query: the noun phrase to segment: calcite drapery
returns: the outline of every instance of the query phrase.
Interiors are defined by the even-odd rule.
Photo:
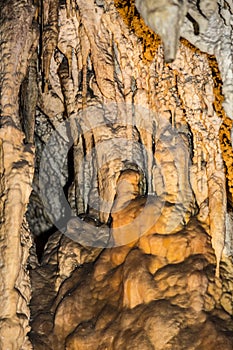
[[[2,295],[13,297],[11,312],[2,330],[4,346],[31,348],[25,337],[28,327],[29,312],[26,307],[29,297],[29,284],[25,267],[29,245],[26,226],[20,230],[29,195],[32,172],[33,148],[23,143],[24,134],[15,128],[14,123],[21,129],[18,106],[20,100],[25,142],[32,142],[34,134],[34,114],[36,105],[36,122],[37,168],[43,144],[48,142],[49,129],[57,128],[66,118],[72,122],[67,136],[65,128],[57,137],[61,147],[67,144],[71,135],[74,143],[67,165],[55,174],[57,184],[64,185],[74,214],[79,214],[88,223],[109,224],[109,215],[112,210],[112,229],[124,225],[127,208],[123,208],[121,219],[113,209],[124,197],[114,200],[118,178],[129,170],[138,171],[134,161],[141,166],[142,173],[141,194],[167,202],[163,208],[187,220],[198,211],[197,219],[192,219],[182,231],[175,234],[150,232],[131,245],[103,251],[99,248],[83,247],[58,233],[51,237],[40,267],[34,261],[31,276],[34,294],[31,306],[33,331],[31,338],[36,348],[90,348],[100,347],[122,349],[129,347],[172,349],[192,346],[203,349],[214,347],[232,348],[232,324],[230,319],[232,295],[228,290],[232,283],[232,263],[226,256],[222,257],[221,275],[224,279],[222,287],[214,282],[214,257],[209,240],[211,236],[217,259],[217,273],[224,243],[225,203],[225,179],[222,141],[227,149],[227,177],[231,179],[229,132],[227,128],[228,142],[224,141],[224,130],[219,143],[219,130],[223,115],[225,125],[230,129],[230,123],[214,99],[221,99],[213,89],[213,72],[209,57],[182,40],[175,63],[164,65],[163,48],[157,36],[146,28],[131,1],[70,1],[62,2],[45,0],[35,14],[40,26],[39,57],[37,61],[38,27],[32,20],[35,9],[30,1],[8,1],[4,3],[1,21],[1,43],[4,53],[1,69],[2,103],[3,174],[1,185],[3,192],[2,216],[5,220],[2,226],[4,286],[11,285]],[[231,74],[231,54],[232,8],[229,1],[220,2],[217,11],[207,11],[205,5],[209,2],[201,1],[198,9],[196,1],[189,1],[189,15],[193,23],[185,19],[181,34],[187,29],[187,38],[204,51],[216,54],[222,74],[225,109],[231,118]],[[38,223],[38,217],[45,217],[42,210],[35,216],[33,210],[39,202],[34,191],[28,216],[32,229],[40,231],[48,224]],[[65,216],[56,188],[51,186],[54,202],[55,217]],[[93,106],[99,126],[92,122],[87,132],[85,128],[85,115],[80,110],[90,111]],[[59,170],[62,155],[54,151],[46,167]],[[16,281],[17,270],[6,256],[12,256],[14,244],[18,247],[17,266],[23,265]],[[9,323],[11,332],[18,334],[17,341],[5,336]],[[114,141],[121,156],[119,161],[115,158]],[[8,211],[14,209],[15,228]],[[77,230],[72,219],[66,229]],[[136,206],[142,197],[137,197],[131,204]],[[36,71],[37,62],[40,70],[37,83]],[[7,272],[13,271],[10,279],[6,280]],[[12,199],[18,199],[17,205],[12,206]],[[166,315],[168,310],[172,319],[170,323]],[[47,184],[55,185],[50,177]],[[38,172],[33,183],[37,185]],[[41,297],[43,289],[49,292]],[[6,238],[10,243],[5,250]],[[167,333],[167,323],[172,331]],[[8,162],[7,153],[13,159]],[[38,308],[38,296],[42,299]],[[77,300],[76,308],[72,298]]]
[[[0,296],[0,349],[29,349],[31,345],[26,334],[30,331],[29,323],[30,314],[29,305],[31,294],[31,289],[27,266],[27,262],[31,241],[28,225],[23,221],[30,195],[34,169],[34,145],[24,145],[25,134],[20,130],[21,126],[19,110],[19,98],[20,86],[26,75],[28,60],[35,50],[37,43],[37,30],[32,25],[35,9],[31,1],[0,1],[0,51],[1,57],[0,74],[0,91],[1,127],[0,131],[1,157],[1,209],[0,216],[1,220],[0,237],[0,273],[1,277]]]
[[[196,347],[202,349],[225,346],[227,350],[232,347],[231,322],[227,315],[231,308],[226,285],[222,287],[214,277],[214,267],[216,263],[210,241],[211,237],[217,260],[218,273],[224,241],[224,229],[226,208],[225,185],[225,172],[219,139],[219,131],[222,120],[221,110],[215,107],[214,82],[209,57],[182,40],[174,63],[164,65],[163,48],[154,35],[155,43],[150,52],[151,41],[144,37],[141,41],[133,21],[129,24],[124,11],[116,0],[118,12],[111,1],[87,3],[79,0],[78,16],[67,15],[65,7],[60,9],[60,34],[57,51],[51,61],[50,91],[40,97],[41,109],[55,126],[63,110],[71,122],[74,141],[74,189],[69,193],[73,212],[80,214],[88,210],[84,217],[106,223],[111,213],[113,233],[115,227],[121,227],[130,218],[123,213],[128,210],[123,204],[122,214],[115,212],[114,207],[124,200],[121,196],[114,202],[118,179],[129,171],[138,171],[132,163],[132,148],[136,153],[146,181],[141,183],[140,195],[156,195],[175,205],[174,216],[186,212],[181,204],[187,209],[187,218],[198,210],[197,219],[192,219],[184,229],[179,232],[165,235],[152,232],[135,241],[135,237],[126,245],[102,251],[93,251],[63,237],[58,233],[48,241],[41,267],[32,271],[32,276],[39,276],[41,272],[45,277],[31,277],[41,285],[50,281],[50,294],[44,301],[45,308],[36,309],[39,294],[35,291],[32,302],[33,324],[32,342],[39,348],[40,340],[49,348],[111,348],[115,349],[131,347],[169,349]],[[153,150],[148,152],[145,165],[141,159],[138,146],[139,140],[144,148]],[[120,148],[116,140],[121,136],[126,141],[131,140],[129,149]],[[169,324],[170,334],[166,333],[166,310],[170,310],[174,323]],[[224,335],[220,320],[225,317],[230,337]],[[109,146],[115,143],[118,147],[120,160],[115,158],[114,149]],[[48,95],[56,101],[54,111],[50,108]],[[70,230],[75,231],[75,222],[70,220]],[[130,194],[127,189],[126,193],[131,199],[138,193]],[[154,319],[152,315],[159,313],[163,316]],[[164,338],[155,328],[163,330]],[[49,307],[52,315],[44,314]],[[144,54],[146,50],[150,51],[146,60]],[[54,269],[57,264],[59,268],[57,275]],[[140,199],[131,202],[131,208]],[[226,275],[222,265],[221,276]],[[43,328],[45,318],[48,328]],[[141,209],[135,205],[135,213]],[[57,100],[64,101],[64,105],[59,104]],[[134,13],[131,6],[128,13]],[[38,120],[44,116],[38,113]],[[56,256],[57,250],[59,254],[58,262]]]

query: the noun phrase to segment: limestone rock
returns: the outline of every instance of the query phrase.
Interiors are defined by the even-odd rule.
[[[192,350],[233,349],[233,304],[232,217],[233,195],[232,116],[232,2],[219,0],[162,0],[126,0],[0,1],[0,98],[1,110],[0,153],[1,224],[0,231],[0,348],[17,350],[110,349],[131,349]]]

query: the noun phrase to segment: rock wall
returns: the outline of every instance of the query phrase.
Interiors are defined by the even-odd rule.
[[[31,287],[27,265],[27,261],[31,244],[31,238],[29,229],[25,220],[25,214],[30,195],[34,169],[34,145],[24,143],[25,136],[21,127],[19,111],[19,96],[20,86],[26,74],[28,61],[35,48],[35,33],[32,29],[32,22],[35,10],[31,2],[23,1],[7,1],[1,3],[0,35],[1,71],[0,87],[1,95],[1,127],[0,131],[1,149],[1,209],[0,216],[1,220],[0,235],[0,273],[1,277],[0,298],[0,349],[30,349],[31,345],[27,336],[30,329],[29,324],[30,314],[29,305],[31,294]]]
[[[0,340],[3,349],[155,349],[231,349],[233,344],[232,187],[232,148],[231,144],[232,110],[232,48],[231,44],[232,12],[231,2],[159,1],[127,1],[20,1],[4,1],[0,25],[2,54],[1,77],[1,155],[1,187],[2,191],[1,214],[2,289],[0,295],[2,302]],[[31,241],[30,230],[34,235],[35,241],[28,257]],[[33,169],[35,173],[29,206],[25,216],[32,185]],[[31,317],[30,345],[27,337]],[[35,165],[33,142],[36,147]],[[33,292],[29,310],[27,305]]]

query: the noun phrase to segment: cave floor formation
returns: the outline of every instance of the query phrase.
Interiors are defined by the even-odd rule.
[[[144,349],[178,350],[183,349],[213,350],[218,349],[231,350],[233,343],[233,331],[232,310],[233,268],[232,261],[222,261],[221,266],[221,275],[224,281],[216,280],[215,273],[216,261],[210,238],[194,217],[185,228],[175,234],[165,235],[153,233],[145,236],[127,246],[103,249],[93,248],[86,249],[58,232],[49,239],[41,265],[31,270],[31,277],[33,290],[31,303],[32,319],[30,338],[35,349],[99,349]]]

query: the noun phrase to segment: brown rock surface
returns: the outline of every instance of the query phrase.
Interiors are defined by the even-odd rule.
[[[50,327],[44,325],[46,317],[36,317],[33,328],[37,335],[32,337],[36,348],[40,349],[40,342],[45,341],[47,348],[56,349],[193,349],[231,349],[233,342],[233,325],[228,308],[233,297],[232,290],[226,289],[214,275],[215,258],[211,245],[210,238],[196,220],[192,219],[184,229],[176,234],[160,235],[155,233],[148,236],[144,236],[131,247],[124,246],[116,248],[105,249],[95,261],[86,263],[75,270],[69,279],[62,284],[57,296],[49,297],[47,292],[46,282],[52,275],[52,271],[44,278],[45,300],[50,298],[49,316]],[[34,298],[41,298],[40,292],[34,291]],[[221,270],[224,275],[225,267],[223,263]],[[45,266],[38,269],[38,273],[44,270]],[[45,267],[49,269],[49,264]]]
[[[232,144],[233,48],[232,44],[233,12],[231,1],[158,0],[65,0],[0,0],[0,108],[1,112],[0,147],[0,223],[0,350],[122,349],[200,350],[233,349],[233,169]]]

